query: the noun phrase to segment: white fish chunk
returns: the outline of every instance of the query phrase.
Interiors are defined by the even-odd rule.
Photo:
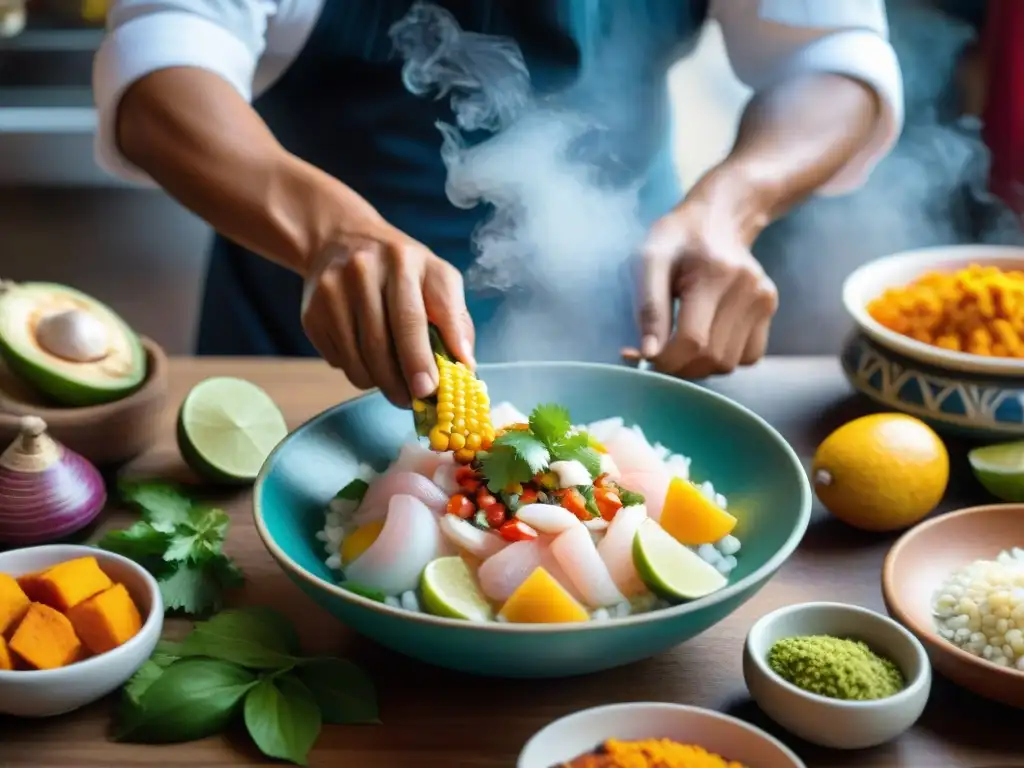
[[[592,481],[591,475],[581,462],[574,460],[567,461],[555,461],[550,464],[549,470],[557,476],[559,488],[567,488],[580,485],[590,485]]]
[[[512,594],[542,562],[542,552],[539,540],[534,540],[514,542],[486,560],[480,566],[477,573],[480,588],[488,598],[503,604]]]
[[[391,500],[396,495],[403,494],[413,496],[428,507],[433,513],[438,515],[444,512],[448,499],[444,492],[428,478],[416,473],[404,471],[395,473],[389,471],[377,477],[370,485],[362,501],[353,516],[353,523],[358,526],[381,519],[387,514]]]
[[[387,468],[387,473],[411,472],[422,475],[430,479],[441,466],[454,465],[454,455],[448,452],[440,453],[433,451],[418,441],[411,441],[401,445],[397,459]]]
[[[516,513],[516,517],[539,532],[545,534],[557,535],[572,527],[582,525],[581,521],[574,515],[563,507],[540,503],[533,503],[519,508]]]
[[[583,525],[565,530],[551,544],[552,554],[584,599],[585,603],[593,609],[617,604],[625,599],[616,586],[607,568],[598,553],[590,533]]]
[[[499,429],[514,424],[528,422],[528,416],[520,411],[509,402],[503,402],[492,407],[491,412],[491,418],[492,424],[495,429]]]
[[[452,514],[445,514],[440,517],[439,524],[442,533],[450,543],[482,560],[486,560],[506,547],[509,543],[498,534],[485,531]]]
[[[640,505],[620,509],[612,520],[607,532],[596,548],[610,575],[616,586],[622,594],[628,597],[644,593],[647,589],[636,570],[633,561],[633,545],[638,527],[647,516],[645,507]]]

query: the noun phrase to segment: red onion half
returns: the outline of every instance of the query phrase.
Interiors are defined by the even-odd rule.
[[[102,477],[97,469],[80,455],[70,450],[47,435],[45,422],[38,417],[28,416],[22,419],[20,434],[0,457],[0,544],[21,546],[38,544],[63,538],[83,528],[93,521],[102,510],[106,501],[106,491]]]

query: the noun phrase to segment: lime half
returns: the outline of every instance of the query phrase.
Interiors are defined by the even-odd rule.
[[[1001,500],[1012,502],[1024,502],[1024,440],[987,446],[974,449],[968,453],[968,460],[977,479],[988,491]]]
[[[474,577],[466,563],[458,556],[437,558],[426,566],[421,577],[421,595],[423,605],[427,612],[439,616],[474,621],[489,621],[493,615],[492,608],[480,591]]]
[[[183,458],[194,471],[211,480],[229,483],[245,483],[254,480],[271,451],[288,433],[283,415],[265,391],[248,381],[230,377],[216,377],[203,380],[191,390],[183,401],[178,418],[178,444]]]
[[[633,563],[640,577],[651,590],[667,600],[677,602],[698,599],[719,590],[727,584],[727,578],[688,548],[680,543],[652,519],[647,518],[638,527],[633,546]]]

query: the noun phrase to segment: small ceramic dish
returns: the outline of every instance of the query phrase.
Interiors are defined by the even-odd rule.
[[[135,457],[150,447],[157,439],[163,426],[163,417],[166,404],[168,367],[167,357],[160,346],[148,338],[143,338],[142,342],[147,354],[147,374],[142,386],[130,395],[114,402],[86,407],[57,407],[46,404],[0,363],[0,451],[18,435],[22,415],[36,415],[46,422],[50,436],[100,467],[119,465]]]
[[[918,341],[885,328],[868,314],[867,305],[887,289],[903,286],[929,271],[956,271],[974,264],[997,266],[1003,269],[1024,269],[1024,248],[1014,247],[970,245],[923,249],[889,256],[867,263],[849,275],[843,286],[843,304],[858,328],[847,340],[840,355],[844,372],[853,387],[885,408],[901,411],[923,419],[947,432],[985,439],[1024,438],[1024,359],[981,356],[944,349]]]
[[[951,573],[975,560],[995,558],[1001,551],[1024,545],[1024,504],[996,504],[970,508],[932,518],[907,532],[892,546],[884,562],[882,573],[883,596],[889,613],[918,637],[924,644],[936,670],[955,683],[981,696],[1019,707],[1024,707],[1024,671],[1000,667],[959,648],[939,635],[932,611],[935,594]]]
[[[760,618],[749,631],[744,648],[743,666],[745,681],[753,699],[767,715],[791,732],[809,742],[834,749],[857,749],[870,747],[892,740],[911,727],[921,715],[927,702],[931,686],[931,669],[925,650],[913,635],[894,621],[873,611],[847,604],[819,602],[793,605],[779,609]],[[767,662],[769,651],[776,642],[784,638],[808,635],[825,635],[863,640],[877,653],[891,659],[901,670],[906,681],[906,687],[894,696],[870,701],[845,701],[810,693],[788,682],[771,670]]]
[[[743,721],[711,710],[675,704],[652,702],[637,702],[604,706],[584,710],[551,722],[528,741],[518,758],[517,768],[550,768],[592,751],[607,739],[632,740],[665,738],[686,744],[694,744],[743,765],[761,768],[804,768],[804,763],[788,748],[774,737]]]
[[[103,571],[114,581],[124,584],[143,617],[143,626],[136,636],[113,650],[58,669],[0,671],[0,714],[24,717],[47,717],[67,713],[100,699],[123,685],[151,655],[161,635],[163,626],[164,608],[158,585],[151,575],[135,563],[119,555],[90,547],[74,545],[49,545],[8,551],[0,553],[0,572],[15,576],[41,571],[63,562],[86,556],[96,557]]]

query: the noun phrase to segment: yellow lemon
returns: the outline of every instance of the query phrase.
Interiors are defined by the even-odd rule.
[[[367,523],[354,530],[343,540],[340,550],[341,561],[344,565],[348,565],[357,559],[377,540],[384,526],[384,520]]]
[[[819,446],[812,463],[811,478],[818,498],[831,513],[851,526],[873,532],[891,531],[910,527],[928,515],[940,502],[947,486],[949,471],[949,460],[946,448],[935,432],[920,420],[901,414],[883,413],[863,417],[847,423],[834,432]]]

